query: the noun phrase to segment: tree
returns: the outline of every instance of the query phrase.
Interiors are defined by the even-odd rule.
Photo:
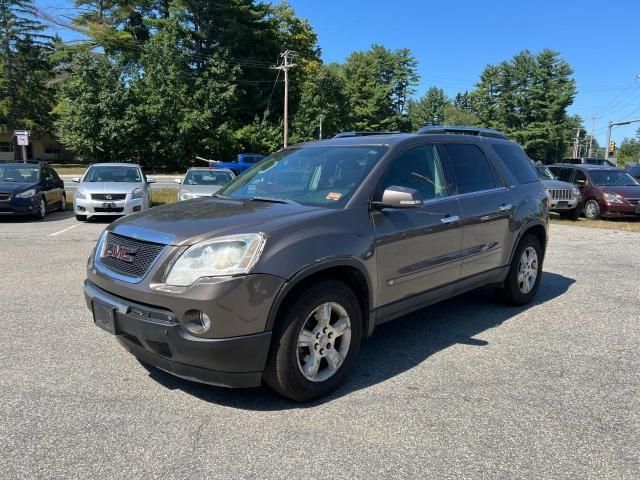
[[[443,89],[436,87],[429,88],[424,96],[417,100],[410,100],[408,104],[408,114],[412,128],[414,131],[425,125],[443,125],[444,121],[445,108],[451,104]]]
[[[546,49],[535,55],[526,50],[515,55],[511,60],[486,67],[471,97],[481,123],[487,126],[505,131],[515,140],[522,144],[532,157],[541,159],[547,162],[560,161],[567,147],[567,135],[569,127],[567,108],[572,103],[576,93],[575,82],[572,77],[573,71],[567,62],[560,59],[557,52]]]
[[[34,18],[36,12],[31,0],[0,0],[0,93],[0,129],[10,132],[17,128],[25,128],[38,131],[50,132],[52,128],[52,120],[49,113],[53,106],[53,90],[48,83],[52,76],[52,66],[49,61],[49,54],[51,50],[51,37],[41,34],[46,27]]]
[[[86,50],[76,55],[71,66],[71,73],[60,89],[59,102],[54,112],[58,117],[56,125],[60,139],[64,145],[84,159],[94,161],[132,160],[133,135],[138,127],[130,117],[128,110],[131,104],[131,96],[123,81],[123,71],[121,67],[108,59],[105,55],[92,53]]]
[[[344,73],[340,65],[336,64],[322,65],[316,61],[305,66],[305,80],[302,85],[299,106],[294,117],[292,132],[292,138],[294,142],[306,141],[318,138],[320,121],[322,116],[323,130],[323,137],[329,137],[340,131],[349,128],[348,120],[349,116],[348,98],[345,89],[345,82]]]
[[[418,75],[416,71],[416,59],[405,49],[391,51],[379,45],[373,45],[370,50],[352,53],[347,59],[344,68],[346,90],[350,103],[352,128],[359,130],[403,130],[410,127],[405,106],[406,100],[413,92],[418,80]]]
[[[617,155],[618,164],[636,163],[640,162],[640,129],[638,129],[635,134],[635,138],[625,138],[621,143],[618,150]]]

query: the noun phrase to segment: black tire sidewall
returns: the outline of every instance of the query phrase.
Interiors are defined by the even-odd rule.
[[[285,309],[279,317],[273,332],[273,337],[264,377],[265,382],[277,392],[295,401],[308,401],[327,394],[339,386],[356,362],[362,336],[362,313],[356,296],[344,283],[337,281],[324,281],[314,285],[305,291]],[[311,312],[320,305],[327,302],[339,303],[349,314],[352,332],[350,347],[342,366],[333,376],[322,382],[313,382],[305,378],[298,366],[297,359],[298,352],[297,347],[299,333]]]

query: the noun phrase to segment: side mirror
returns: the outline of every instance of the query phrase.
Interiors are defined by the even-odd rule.
[[[414,208],[419,208],[422,204],[422,199],[420,194],[417,190],[399,186],[390,186],[384,190],[381,196],[381,199],[372,202],[373,207],[378,209],[387,208],[395,208],[399,209]]]
[[[73,177],[71,182],[80,183],[81,179],[81,177]]]
[[[174,181],[174,183],[179,184],[183,183],[182,182],[182,179],[180,178],[175,178]]]
[[[579,179],[581,180],[576,180],[576,184],[579,188],[588,186],[587,185],[587,181],[585,180]]]
[[[156,183],[156,179],[154,178],[149,178],[148,176],[147,181],[148,184]]]

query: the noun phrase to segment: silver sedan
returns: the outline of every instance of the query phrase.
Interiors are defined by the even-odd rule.
[[[120,216],[148,209],[151,205],[151,197],[149,184],[156,181],[145,176],[139,165],[123,163],[104,163],[91,165],[82,178],[77,177],[72,180],[80,183],[74,198],[74,210],[77,220],[83,221],[95,216]]]
[[[225,185],[235,178],[235,174],[231,170],[227,169],[200,167],[194,167],[189,169],[183,179],[175,179],[175,182],[180,184],[179,197],[179,201],[200,197],[213,195]]]

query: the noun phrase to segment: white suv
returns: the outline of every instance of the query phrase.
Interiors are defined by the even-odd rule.
[[[94,216],[120,216],[148,209],[151,205],[151,196],[149,184],[156,180],[146,178],[139,165],[123,163],[103,163],[93,165],[87,170],[82,178],[76,176],[72,181],[80,183],[74,198],[74,210],[77,220],[84,221]]]

